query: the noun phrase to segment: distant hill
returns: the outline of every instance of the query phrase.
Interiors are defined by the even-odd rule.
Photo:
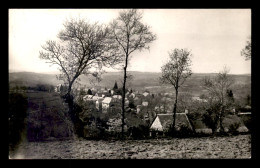
[[[55,74],[46,74],[30,72],[13,72],[9,73],[9,85],[12,86],[18,85],[19,86],[23,85],[26,86],[34,86],[38,84],[45,84],[56,85],[60,83],[61,82],[57,80]]]
[[[161,85],[159,82],[159,78],[161,74],[160,72],[145,72],[131,71],[127,73],[133,76],[128,81],[128,87],[139,90],[149,90],[153,92],[164,92],[173,91],[173,88],[169,85]],[[38,84],[45,84],[56,85],[63,82],[56,79],[56,74],[46,74],[30,72],[9,72],[9,85],[12,86],[19,85],[30,86],[34,86]],[[95,81],[94,77],[88,76],[89,77],[83,76],[80,77],[80,82],[82,86],[89,87],[98,87],[96,86],[112,88],[116,80],[120,88],[122,85],[123,72],[108,72],[102,75],[102,80],[100,83],[94,82],[96,84],[94,85],[90,82],[91,80]],[[207,76],[213,77],[217,74],[211,73],[194,73],[185,83],[179,92],[185,91],[186,92],[190,91],[194,93],[199,93],[203,90],[202,85],[203,79]],[[235,85],[238,89],[242,87],[246,87],[249,92],[251,92],[251,75],[231,75],[235,82]]]

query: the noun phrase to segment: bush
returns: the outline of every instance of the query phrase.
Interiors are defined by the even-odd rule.
[[[106,139],[110,136],[109,133],[108,134],[105,130],[105,128],[97,126],[96,127],[94,123],[93,123],[89,125],[85,125],[83,129],[83,137],[89,139]]]
[[[219,119],[219,113],[221,106],[221,104],[213,104],[208,108],[207,108],[205,112],[202,116],[202,120],[204,124],[208,127],[212,129],[212,133],[214,134],[217,128]]]
[[[143,139],[149,136],[149,127],[147,126],[141,125],[137,127],[133,126],[135,127],[130,127],[128,130],[128,132],[131,136],[133,139]]]
[[[240,125],[240,123],[239,122],[235,122],[231,124],[230,123],[228,130],[229,128],[229,132],[233,134],[238,134],[237,128],[238,129]]]
[[[238,116],[234,115],[229,115],[225,117],[223,121],[223,126],[226,128],[228,128],[228,132],[232,134],[236,134],[238,133],[237,129],[240,127],[241,123],[240,118]]]
[[[166,136],[170,136],[182,138],[189,137],[193,136],[194,134],[193,130],[186,125],[183,124],[177,125],[176,124],[174,132],[172,126],[170,126],[168,130],[165,133]]]
[[[189,137],[193,135],[193,131],[187,126],[185,125],[181,125],[179,130],[176,132],[176,136],[179,137]]]
[[[249,115],[244,115],[240,116],[240,117],[244,124],[248,129],[250,132],[252,129],[252,123],[251,116]]]
[[[92,125],[85,125],[84,128],[84,137],[87,138],[94,138],[95,139],[100,137],[100,135],[101,131],[96,127]]]

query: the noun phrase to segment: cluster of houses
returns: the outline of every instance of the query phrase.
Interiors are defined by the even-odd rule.
[[[97,112],[106,113],[116,111],[120,111],[121,109],[122,98],[121,94],[116,91],[118,90],[113,89],[109,89],[103,88],[99,89],[91,88],[91,89],[85,89],[86,93],[89,90],[91,91],[91,94],[87,94],[83,95],[83,99],[85,102],[92,103],[96,109]],[[169,127],[172,123],[173,120],[172,107],[168,107],[166,111],[162,104],[153,106],[151,110],[154,114],[152,120],[148,115],[148,114],[144,116],[144,120],[150,120],[150,128],[151,132],[154,131],[165,132]],[[153,94],[152,95],[149,91],[145,91],[141,93],[138,91],[132,91],[132,89],[126,91],[125,98],[125,107],[126,111],[130,111],[139,114],[142,108],[150,106],[150,99],[155,97],[157,95]],[[183,113],[176,113],[176,125],[184,125],[188,128],[195,130],[195,132],[200,133],[212,133],[212,130],[206,127],[202,121],[194,121],[192,124],[187,115],[189,110],[183,110]],[[173,103],[168,103],[173,101],[168,92],[160,96],[160,101],[164,101],[166,106],[172,106]],[[117,125],[119,130],[121,122],[121,119],[110,118],[109,121],[111,125]],[[196,97],[192,97],[192,101],[206,102],[207,100]],[[245,132],[249,131],[243,124],[239,129]],[[59,92],[61,85],[58,85],[55,90]],[[131,103],[135,105],[132,108]],[[246,113],[247,116],[250,113]],[[193,128],[195,124],[196,128]],[[164,113],[160,112],[164,111]]]
[[[98,91],[97,91],[93,88],[92,87],[91,92],[96,94],[92,95],[94,94],[86,94],[83,98],[84,101],[88,102],[92,102],[95,104],[97,111],[104,113],[107,113],[112,110],[116,108],[121,108],[122,98],[123,97],[119,94],[117,94],[115,90],[111,89],[102,89]],[[125,95],[125,108],[129,110],[129,109],[136,112],[137,113],[139,112],[141,107],[144,106],[148,106],[148,102],[146,98],[148,98],[150,94],[150,93],[146,91],[147,92],[142,93],[142,94],[137,91],[133,92],[131,90],[127,90],[126,94]],[[130,103],[131,102],[136,105],[137,105],[136,108],[133,108],[129,107]]]

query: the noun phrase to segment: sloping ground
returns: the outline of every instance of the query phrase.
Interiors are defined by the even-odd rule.
[[[73,138],[74,136],[72,123],[68,115],[68,108],[67,106],[57,93],[42,92],[36,91],[24,91],[20,90],[19,92],[27,99],[26,104],[24,124],[24,129],[21,130],[20,139],[18,143],[13,147],[12,142],[11,144],[9,140],[9,152],[13,153],[19,150],[19,143],[25,143],[35,141],[62,140]],[[22,111],[17,110],[18,113]]]
[[[30,141],[46,140],[56,138],[64,138],[68,137],[72,135],[72,129],[73,127],[71,122],[67,113],[68,109],[67,105],[66,105],[57,93],[53,93],[33,91],[34,92],[27,92],[26,95],[28,98],[27,122],[27,130],[26,128],[27,139]]]
[[[172,139],[133,140],[119,141],[95,141],[79,139],[62,141],[44,142],[32,142],[21,144],[18,152],[10,155],[10,158],[15,159],[23,158],[24,159],[130,159],[168,159],[213,158],[227,158],[231,159],[236,158],[251,158],[251,135],[237,135],[239,136],[221,137],[213,137],[191,138],[180,139],[176,138]]]

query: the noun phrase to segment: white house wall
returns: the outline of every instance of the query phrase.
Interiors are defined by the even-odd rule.
[[[158,116],[157,116],[150,128],[150,129],[154,130],[163,131],[163,129],[160,121]]]

